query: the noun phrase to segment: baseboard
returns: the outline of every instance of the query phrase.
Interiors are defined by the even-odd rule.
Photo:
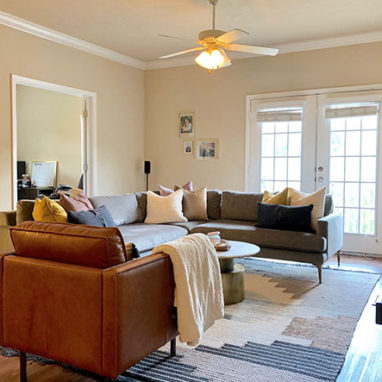
[[[352,256],[362,257],[375,258],[382,258],[382,254],[378,254],[366,253],[347,251],[342,251],[342,254]]]

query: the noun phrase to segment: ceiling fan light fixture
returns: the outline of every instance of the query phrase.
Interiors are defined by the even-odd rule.
[[[230,61],[225,53],[222,49],[213,48],[213,49],[204,50],[195,58],[195,62],[202,67],[211,70],[215,70],[224,66],[230,63]]]

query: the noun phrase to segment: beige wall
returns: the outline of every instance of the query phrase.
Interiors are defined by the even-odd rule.
[[[57,184],[64,184],[77,187],[82,171],[81,154],[81,118],[84,102],[83,98],[56,92],[21,85],[17,85],[17,156],[18,160],[26,161],[28,174],[32,176],[32,161],[43,161],[52,160],[57,161]]]
[[[382,43],[360,45],[280,55],[276,57],[257,58],[234,61],[231,67],[210,73],[196,65],[168,69],[152,70],[145,73],[145,158],[152,161],[152,173],[150,177],[150,187],[156,188],[159,183],[169,186],[181,184],[192,178],[195,186],[206,185],[210,188],[244,190],[246,95],[285,91],[382,83]],[[221,160],[200,161],[182,154],[182,140],[178,137],[177,124],[178,113],[192,110],[196,112],[196,138],[219,138],[221,145]]]
[[[11,74],[18,75],[91,91],[97,93],[97,118],[98,122],[97,141],[98,175],[98,194],[110,194],[141,190],[145,186],[142,167],[144,140],[144,75],[143,71],[113,62],[6,27],[0,25],[0,177],[0,210],[11,208],[11,82]]]

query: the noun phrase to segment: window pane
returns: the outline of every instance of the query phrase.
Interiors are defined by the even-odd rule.
[[[273,180],[273,163],[274,159],[272,158],[262,158],[261,173],[261,179],[264,180]]]
[[[274,154],[274,135],[272,134],[265,134],[263,135],[262,136],[262,153],[261,151],[262,156],[273,156]]]
[[[340,158],[332,157],[330,160],[330,181],[343,181],[344,179],[344,158],[338,157]]]
[[[360,215],[361,219],[360,224],[360,232],[364,234],[374,234],[375,232],[375,215],[374,210],[366,210],[362,209]]]
[[[286,182],[278,181],[273,182],[275,183],[274,187],[274,191],[278,192],[282,191],[286,186],[287,188],[287,184]]]
[[[361,154],[364,155],[376,155],[377,141],[377,134],[376,130],[373,130],[369,131],[363,131],[362,134],[362,141]]]
[[[302,125],[301,121],[294,121],[289,123],[289,132],[301,132],[302,130]]]
[[[375,115],[371,116],[367,116],[362,118],[362,129],[364,130],[368,130],[377,129],[377,116]]]
[[[275,174],[274,179],[279,180],[287,180],[287,158],[276,158],[275,161]]]
[[[278,133],[286,133],[288,130],[288,122],[278,122],[277,124],[276,122],[275,128],[275,132]]]
[[[331,132],[330,137],[330,155],[333,156],[343,156],[345,151],[345,133],[343,132]]]
[[[359,207],[359,183],[345,183],[345,207]]]
[[[359,117],[351,117],[346,119],[346,129],[349,130],[359,130],[361,126],[361,118]]]
[[[288,187],[290,187],[298,191],[300,191],[300,186],[301,188],[300,182],[290,181],[288,181]]]
[[[330,125],[331,131],[345,130],[345,118],[335,118],[330,120]]]
[[[375,184],[373,183],[361,183],[361,207],[371,208],[375,208]]]
[[[331,183],[330,186],[330,194],[331,194],[333,198],[333,202],[336,207],[343,206],[344,204],[344,183]]]
[[[274,131],[274,123],[268,122],[264,122],[261,124],[262,130],[263,135],[265,133],[273,133]]]
[[[289,156],[300,156],[301,154],[301,134],[297,133],[298,134],[289,134],[289,138],[288,153]]]
[[[359,181],[360,160],[360,158],[358,157],[347,157],[346,160],[345,181]]]
[[[275,138],[275,156],[287,156],[287,146],[288,142],[287,138],[287,134],[277,134]]]
[[[266,190],[271,191],[269,192],[274,192],[273,181],[261,181],[261,190],[262,192]]]
[[[346,155],[350,156],[353,155],[360,155],[360,131],[348,131],[350,132],[346,132]]]
[[[362,158],[361,159],[361,180],[365,182],[373,182],[375,181],[376,171],[376,158],[374,157],[364,157]]]
[[[301,173],[301,159],[299,158],[289,158],[288,161],[288,179],[298,181],[300,181]]]
[[[345,209],[344,220],[344,232],[349,233],[358,233],[358,209]]]

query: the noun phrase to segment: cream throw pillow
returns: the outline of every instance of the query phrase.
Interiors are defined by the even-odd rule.
[[[264,191],[263,197],[262,200],[263,203],[272,204],[288,205],[288,188],[285,188],[284,190],[278,193],[274,194],[268,191]]]
[[[182,207],[183,191],[179,190],[172,193],[171,195],[162,197],[156,194],[151,191],[148,191],[147,196],[147,215],[144,223],[151,224],[167,223],[182,222],[186,222],[187,220],[184,216],[182,212]]]
[[[302,193],[297,191],[292,188],[289,188],[289,198],[291,206],[301,206],[313,204],[313,209],[311,213],[311,225],[313,229],[317,232],[318,226],[318,219],[322,218],[324,214],[325,196],[325,186],[317,191],[311,194]]]
[[[183,190],[183,212],[185,216],[188,220],[208,220],[207,211],[207,187],[202,187],[191,191],[187,191],[187,190],[176,185],[174,190]]]

